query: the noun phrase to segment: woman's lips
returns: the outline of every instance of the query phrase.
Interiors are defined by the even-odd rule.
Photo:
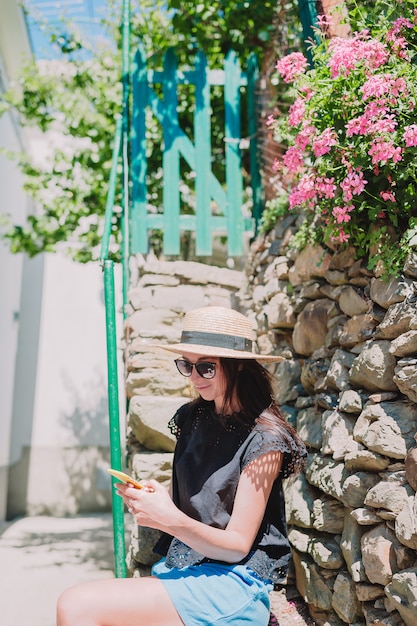
[[[195,386],[198,392],[206,390],[210,388],[210,385],[206,385],[202,386]]]

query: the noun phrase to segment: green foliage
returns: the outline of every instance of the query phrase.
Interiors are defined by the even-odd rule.
[[[386,275],[397,274],[403,266],[415,228],[417,213],[417,53],[417,18],[412,0],[395,3],[378,0],[368,13],[351,1],[353,23],[362,28],[346,39],[329,40],[324,36],[312,49],[314,68],[310,69],[306,59],[298,52],[278,61],[277,67],[285,84],[293,85],[293,101],[285,118],[275,121],[276,139],[288,146],[277,168],[293,180],[288,199],[290,210],[302,210],[306,215],[304,224],[294,241],[300,248],[309,243],[322,243],[332,248],[354,246],[358,256],[366,259],[370,269],[378,268]],[[323,30],[329,26],[322,20]]]
[[[13,106],[18,112],[23,125],[27,127],[36,127],[44,133],[48,152],[43,159],[21,155],[15,155],[25,180],[24,187],[36,202],[36,211],[28,217],[25,225],[12,225],[5,233],[12,252],[24,251],[33,256],[41,251],[54,251],[58,242],[67,241],[74,245],[74,257],[78,260],[89,260],[92,252],[99,244],[111,162],[112,143],[115,130],[115,118],[120,108],[121,89],[116,59],[107,52],[88,61],[71,61],[49,62],[36,65],[32,63],[24,67],[16,90],[3,94],[3,105]]]
[[[282,193],[275,198],[275,199],[268,201],[262,215],[260,229],[260,233],[266,233],[273,229],[276,224],[277,220],[278,220],[288,214],[288,196],[284,193]]]
[[[116,43],[115,48],[89,50],[89,46],[68,26],[64,32],[51,32],[51,39],[61,51],[61,60],[55,62],[31,63],[25,66],[17,83],[0,99],[0,115],[11,108],[17,109],[23,126],[39,128],[49,146],[47,158],[41,160],[21,155],[13,155],[24,175],[26,191],[35,199],[36,208],[23,225],[11,224],[3,219],[1,229],[13,252],[25,251],[31,257],[42,251],[54,251],[60,242],[67,242],[75,259],[84,262],[98,257],[109,178],[116,117],[121,111],[121,0],[112,2],[112,13],[107,24],[111,39]],[[198,2],[169,0],[142,0],[132,3],[132,50],[140,40],[148,52],[150,66],[160,70],[164,51],[174,46],[181,61],[186,62],[199,46],[204,50],[211,66],[219,65],[223,54],[232,47],[244,61],[253,50],[262,58],[272,34],[276,2],[220,2],[216,0]],[[156,120],[149,116],[147,127],[149,150],[148,202],[157,210],[161,202],[161,132]],[[220,177],[224,168],[223,117],[222,95],[219,88],[213,99],[213,123],[214,168]],[[191,112],[187,103],[188,87],[184,86],[180,94],[179,115],[186,132],[192,137]],[[120,212],[115,215],[112,227],[114,248],[118,249]],[[187,174],[184,170],[183,176],[186,183]]]
[[[187,49],[194,45],[205,51],[211,58],[214,66],[221,66],[223,58],[229,50],[233,50],[237,53],[238,57],[243,59],[248,56],[249,52],[253,52],[262,57],[268,44],[274,36],[274,17],[277,12],[277,2],[271,1],[258,2],[246,1],[225,2],[224,0],[171,0],[167,3],[172,12],[172,23],[174,32],[178,33],[178,46],[183,46]]]

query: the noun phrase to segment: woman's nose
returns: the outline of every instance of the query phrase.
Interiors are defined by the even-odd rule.
[[[191,382],[195,382],[194,381],[199,379],[200,377],[195,367],[193,367],[192,370],[190,378]]]

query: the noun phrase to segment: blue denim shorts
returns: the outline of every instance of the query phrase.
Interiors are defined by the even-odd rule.
[[[153,565],[152,574],[161,580],[185,626],[223,626],[230,625],[239,626],[243,625],[268,626],[270,611],[270,602],[269,595],[273,588],[272,583],[263,581],[257,575],[244,565],[225,564],[209,562],[183,568],[168,568],[165,564],[165,558]]]

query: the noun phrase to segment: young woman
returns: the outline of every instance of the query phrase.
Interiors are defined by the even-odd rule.
[[[57,626],[184,626],[267,625],[269,620],[269,594],[274,584],[285,579],[291,554],[286,529],[282,479],[303,468],[306,450],[292,426],[285,422],[272,396],[271,376],[261,363],[279,361],[282,357],[260,356],[254,352],[254,334],[250,320],[238,312],[222,307],[204,307],[185,314],[181,343],[162,347],[181,356],[174,361],[180,374],[189,378],[199,397],[181,407],[169,424],[177,439],[170,492],[153,479],[140,490],[121,484],[116,487],[138,525],[160,529],[164,533],[154,550],[164,557],[153,566],[152,577],[108,580],[79,585],[64,592],[58,603]]]

